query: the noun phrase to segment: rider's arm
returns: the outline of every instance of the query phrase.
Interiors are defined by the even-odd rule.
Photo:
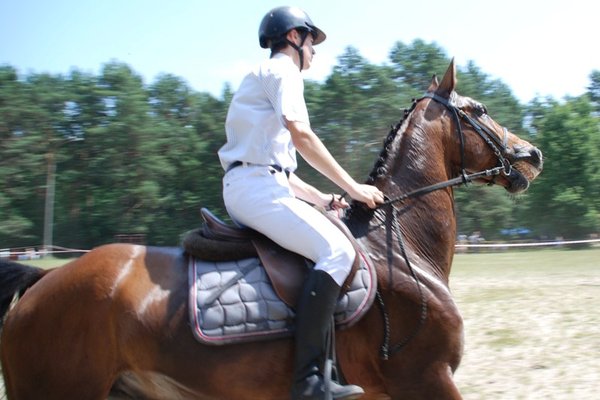
[[[376,187],[369,185],[357,183],[337,162],[308,124],[304,122],[286,121],[295,147],[305,160],[313,167],[349,194],[354,199],[366,203],[369,207],[374,208],[376,204],[383,202],[383,194]]]
[[[348,203],[338,195],[323,193],[313,186],[305,182],[295,174],[291,173],[289,177],[289,182],[295,196],[310,203],[324,208],[326,207],[330,207],[335,209],[348,207]]]
[[[328,203],[326,195],[313,186],[305,182],[295,174],[291,173],[289,176],[289,183],[293,191],[295,196],[303,200],[315,205],[324,207]]]

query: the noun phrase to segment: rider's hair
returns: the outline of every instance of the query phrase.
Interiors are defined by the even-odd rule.
[[[276,39],[270,40],[269,44],[271,52],[271,57],[280,52],[290,44],[286,39],[287,33]],[[300,35],[306,35],[311,32],[307,29],[301,28],[295,28],[296,32],[297,30]],[[314,39],[314,33],[313,36]]]

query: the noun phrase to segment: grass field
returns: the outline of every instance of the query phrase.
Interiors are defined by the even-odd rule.
[[[600,398],[600,299],[600,248],[584,250],[534,250],[493,253],[456,254],[450,285],[465,322],[465,355],[455,377],[465,400],[491,399],[496,400],[538,399],[583,400]],[[63,264],[68,260],[56,259],[30,261],[28,264],[47,268]]]

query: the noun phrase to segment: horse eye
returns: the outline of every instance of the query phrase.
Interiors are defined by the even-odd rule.
[[[476,108],[475,110],[476,112],[479,116],[483,116],[487,114],[487,109],[484,104],[479,104]]]

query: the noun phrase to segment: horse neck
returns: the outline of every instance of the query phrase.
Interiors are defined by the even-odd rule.
[[[448,188],[394,204],[395,211],[390,207],[383,207],[375,212],[370,211],[355,212],[358,207],[354,205],[349,217],[348,224],[359,236],[361,228],[368,246],[381,254],[387,254],[389,243],[389,229],[394,229],[392,221],[396,217],[405,248],[412,263],[415,259],[420,268],[426,269],[447,284],[454,253],[456,226],[452,189]],[[441,121],[425,121],[414,107],[396,127],[396,134],[392,131],[386,140],[387,144],[374,170],[379,172],[377,176],[371,175],[371,182],[383,191],[390,200],[401,195],[451,178],[451,168],[444,150]],[[368,229],[377,225],[380,229]],[[398,246],[396,238],[392,245]]]

